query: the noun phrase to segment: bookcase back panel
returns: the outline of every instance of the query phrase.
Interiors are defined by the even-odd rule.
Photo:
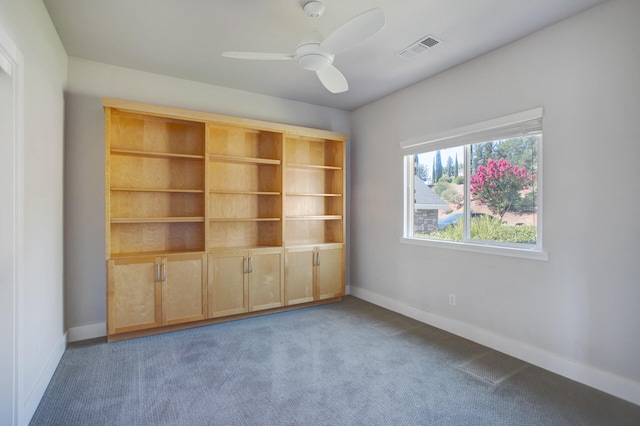
[[[342,194],[343,190],[343,170],[337,170],[313,169],[299,168],[288,168],[286,178],[286,193],[319,194]]]
[[[204,223],[112,223],[110,239],[111,245],[111,254],[127,254],[162,253],[188,251],[204,251]]]
[[[281,221],[260,222],[252,221],[247,222],[210,222],[209,245],[209,249],[244,247],[278,247],[282,246],[282,234]]]
[[[112,218],[124,218],[128,217],[137,218],[170,217],[204,217],[204,198],[202,193],[178,193],[156,192],[121,191],[111,191],[110,212]]]
[[[114,111],[111,120],[112,144],[111,149],[124,149],[138,151],[192,155],[204,155],[205,149],[204,124],[136,114]]]
[[[111,188],[144,189],[169,189],[204,190],[204,168],[202,162],[185,159],[152,158],[148,157],[120,155],[112,155],[110,163],[110,174]]]
[[[287,216],[306,216],[343,215],[343,201],[342,197],[302,196],[288,196],[286,199],[286,208]]]
[[[286,153],[287,163],[292,164],[302,164],[324,166],[344,167],[343,141],[339,141],[297,138],[288,138]]]
[[[280,159],[282,154],[282,135],[278,133],[248,129],[244,128],[210,125],[208,126],[210,144],[209,153],[211,154],[238,157],[269,159]]]
[[[211,219],[233,219],[242,218],[246,219],[253,218],[281,218],[282,205],[280,195],[274,195],[233,194],[220,194],[212,193],[209,198],[209,214]]]
[[[281,177],[280,166],[270,165],[227,163],[220,163],[216,162],[210,165],[209,172],[209,190],[214,191],[245,192],[281,192]]]
[[[319,244],[328,243],[343,243],[343,219],[339,220],[290,220],[286,221],[285,237],[287,246]]]

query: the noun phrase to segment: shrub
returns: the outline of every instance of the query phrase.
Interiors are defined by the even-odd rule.
[[[453,181],[454,183],[459,185],[464,184],[464,176],[456,176]]]
[[[480,203],[487,205],[491,211],[502,219],[503,216],[520,197],[520,191],[524,189],[528,189],[530,184],[535,181],[535,174],[529,174],[525,168],[512,165],[504,158],[500,158],[497,162],[490,157],[487,161],[487,166],[478,166],[477,173],[470,177],[472,199]]]
[[[442,193],[446,190],[452,187],[450,183],[441,180],[434,185],[433,190],[437,195],[441,196]]]
[[[445,182],[450,183],[452,182],[452,178],[450,176],[446,175],[442,176],[438,181],[439,182]]]
[[[481,240],[531,244],[535,244],[537,235],[535,226],[526,225],[516,226],[512,226],[504,224],[497,217],[486,216],[472,217],[471,224],[470,234],[472,238]],[[429,234],[429,238],[456,241],[463,241],[464,220],[461,219],[453,225]]]
[[[454,204],[462,204],[464,200],[464,198],[462,194],[458,192],[455,188],[451,187],[449,187],[443,191],[440,195],[440,197],[444,200]]]
[[[532,192],[527,192],[524,196],[519,198],[515,200],[513,204],[509,210],[516,213],[535,213],[536,210],[535,205],[535,194]]]

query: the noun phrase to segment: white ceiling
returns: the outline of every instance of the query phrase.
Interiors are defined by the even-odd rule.
[[[74,57],[319,105],[351,110],[507,44],[601,3],[606,0],[324,0],[326,11],[318,21],[318,29],[326,36],[350,18],[373,7],[382,7],[386,17],[386,26],[372,38],[349,50],[336,55],[334,64],[347,78],[350,88],[346,93],[331,94],[321,84],[313,72],[303,70],[292,61],[252,61],[224,58],[220,54],[226,50],[293,53],[297,44],[312,28],[312,21],[301,8],[309,0],[43,0],[68,54]],[[411,61],[395,54],[427,35],[432,35],[444,41]]]

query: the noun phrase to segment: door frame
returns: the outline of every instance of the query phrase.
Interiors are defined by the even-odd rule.
[[[20,312],[23,248],[24,244],[22,227],[23,197],[23,143],[24,119],[23,115],[24,95],[23,77],[24,59],[22,54],[4,26],[0,23],[0,73],[8,75],[11,80],[11,106],[9,107],[8,120],[12,123],[10,140],[7,149],[10,155],[0,157],[0,168],[8,171],[5,177],[8,179],[7,185],[3,186],[1,197],[8,204],[0,214],[0,220],[7,224],[8,235],[3,235],[2,251],[8,253],[7,266],[1,281],[9,283],[9,297],[0,301],[0,309],[7,314],[8,324],[2,328],[2,342],[9,342],[8,356],[10,361],[1,367],[12,370],[10,383],[0,383],[3,388],[1,394],[10,394],[10,407],[2,406],[3,416],[9,413],[11,425],[18,424],[22,415],[19,404],[20,338]]]

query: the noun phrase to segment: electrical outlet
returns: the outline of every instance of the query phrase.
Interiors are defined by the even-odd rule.
[[[456,298],[455,294],[449,294],[449,303],[451,306],[455,306],[456,304]]]

